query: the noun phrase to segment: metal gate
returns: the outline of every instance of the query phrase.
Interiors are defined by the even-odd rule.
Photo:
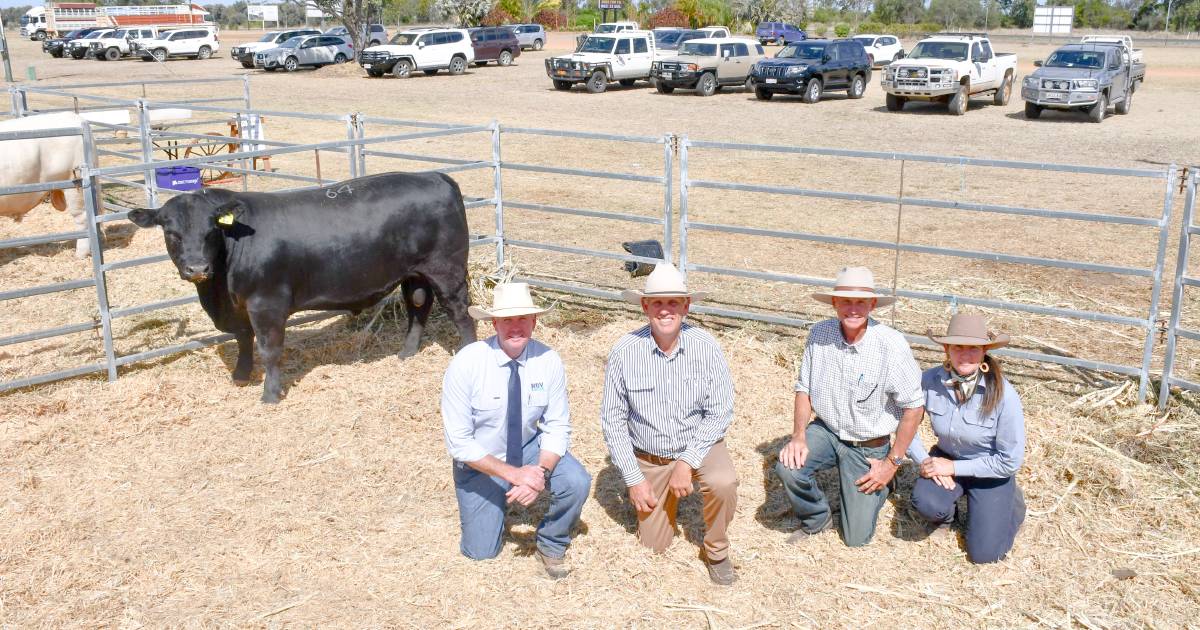
[[[1193,237],[1200,234],[1200,227],[1194,224],[1198,180],[1196,167],[1191,168],[1186,181],[1186,191],[1182,227],[1179,240],[1179,248],[1175,274],[1172,308],[1167,328],[1167,337],[1162,378],[1158,398],[1158,406],[1160,410],[1166,408],[1171,386],[1177,386],[1190,391],[1200,391],[1200,382],[1175,376],[1177,346],[1179,339],[1191,341],[1200,341],[1200,330],[1185,328],[1180,321],[1187,310],[1185,304],[1187,287],[1200,287],[1200,277],[1188,274],[1189,255]]]

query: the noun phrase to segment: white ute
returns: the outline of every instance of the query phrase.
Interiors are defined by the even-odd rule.
[[[632,86],[637,80],[648,80],[655,53],[654,37],[650,31],[638,31],[628,30],[611,34],[589,34],[574,54],[546,58],[545,62],[547,75],[551,78],[555,89],[568,90],[576,83],[585,83],[587,91],[591,93],[600,93],[605,91],[609,82],[617,81],[624,86]]]
[[[1014,53],[994,53],[988,38],[984,33],[941,33],[920,41],[907,56],[888,65],[882,73],[881,85],[886,95],[886,103],[888,111],[901,111],[908,100],[947,102],[951,114],[962,115],[966,112],[969,96],[991,93],[995,105],[1006,105],[1010,98],[1016,71],[1017,59]]]

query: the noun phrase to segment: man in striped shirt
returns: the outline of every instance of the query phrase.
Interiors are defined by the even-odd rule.
[[[815,324],[808,335],[795,388],[793,437],[782,449],[775,470],[802,526],[788,539],[795,544],[834,525],[829,504],[815,480],[815,472],[835,467],[839,470],[841,506],[840,521],[844,542],[849,546],[866,545],[873,536],[879,511],[885,502],[890,484],[923,417],[924,396],[921,386],[921,374],[906,340],[899,332],[868,317],[873,309],[893,303],[896,298],[875,294],[873,274],[862,266],[842,269],[831,292],[813,293],[814,299],[833,306],[838,317]],[[894,444],[889,438],[893,431],[897,434]]]
[[[733,389],[729,369],[720,346],[709,333],[683,322],[693,301],[704,297],[701,292],[689,292],[680,273],[669,263],[659,263],[647,279],[645,291],[624,291],[624,299],[640,305],[650,323],[622,337],[611,351],[607,365],[600,420],[612,462],[627,485],[630,501],[637,511],[639,542],[657,552],[666,550],[673,538],[678,500],[693,493],[695,480],[699,481],[705,525],[704,552],[710,578],[719,585],[731,585],[736,578],[729,554],[727,528],[735,513],[738,479],[723,439],[733,416]]]

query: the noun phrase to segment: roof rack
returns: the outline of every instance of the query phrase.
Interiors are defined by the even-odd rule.
[[[967,38],[976,37],[983,38],[988,37],[987,33],[979,32],[939,32],[933,36],[950,36],[969,37]]]

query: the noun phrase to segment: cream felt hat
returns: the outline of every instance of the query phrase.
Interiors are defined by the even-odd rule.
[[[496,318],[515,317],[525,315],[537,315],[545,313],[548,309],[538,307],[534,304],[527,283],[502,283],[495,286],[493,293],[493,306],[489,309],[477,306],[469,306],[468,313],[477,320],[487,320]]]
[[[701,291],[689,291],[682,275],[672,263],[663,262],[656,264],[654,269],[647,277],[644,290],[640,291],[631,289],[622,291],[622,296],[626,301],[636,304],[640,304],[643,298],[665,297],[689,297],[694,303],[707,297],[708,293]]]
[[[874,286],[874,280],[872,271],[865,267],[846,267],[839,272],[835,281],[835,286],[832,291],[816,292],[810,295],[815,299],[826,304],[832,304],[833,297],[877,299],[876,308],[887,306],[895,302],[895,297],[876,293]]]
[[[987,322],[982,314],[958,313],[951,317],[944,336],[935,336],[932,330],[927,330],[927,336],[936,343],[946,345],[980,346],[987,350],[1001,347],[1006,345],[1011,341],[1008,334],[998,334],[988,331]]]

